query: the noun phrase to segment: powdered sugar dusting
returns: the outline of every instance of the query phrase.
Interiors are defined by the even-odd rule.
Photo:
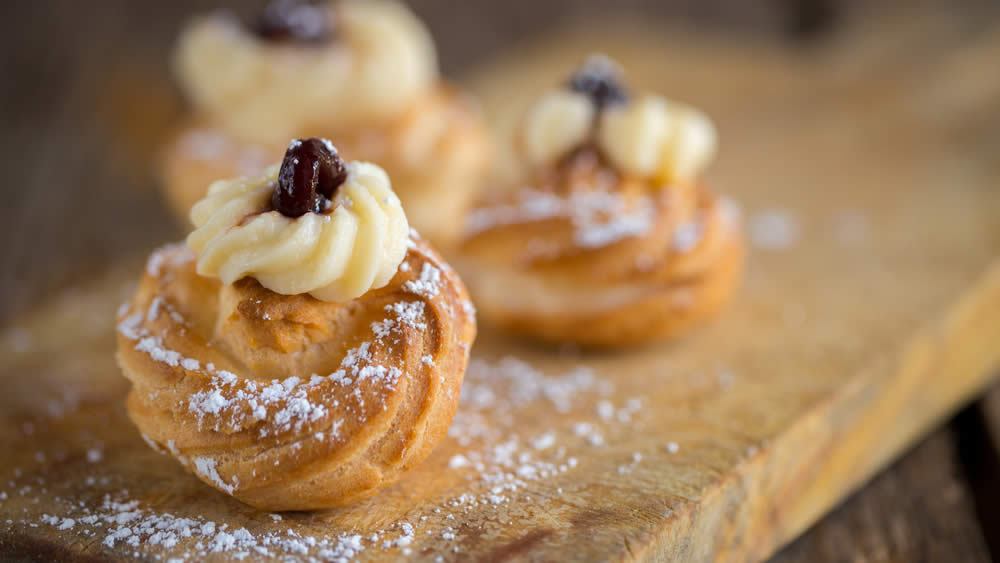
[[[558,412],[567,412],[578,395],[585,392],[610,393],[614,386],[609,382],[600,378],[588,367],[580,366],[560,375],[550,376],[541,372],[523,360],[509,356],[493,363],[474,358],[470,364],[462,396],[467,405],[480,409],[490,407],[508,410],[509,403],[522,404],[541,399],[547,401]],[[503,400],[495,394],[498,384],[505,386],[508,400]]]
[[[440,290],[441,272],[438,268],[427,262],[425,262],[422,267],[418,280],[409,280],[403,284],[403,289],[410,292],[427,298],[431,298],[437,295]]]
[[[640,236],[646,233],[653,225],[655,213],[651,200],[647,197],[641,198],[629,205],[617,194],[596,191],[575,194],[570,198],[571,216],[575,231],[575,240],[578,245],[585,248],[597,248],[607,246],[626,238]]]
[[[204,365],[196,359],[186,357],[165,345],[163,337],[150,334],[142,325],[143,319],[152,319],[170,306],[160,298],[154,298],[146,311],[131,312],[128,307],[119,312],[123,319],[118,326],[118,332],[128,339],[136,341],[135,349],[146,354],[154,361],[203,375],[208,385],[203,389],[192,393],[187,401],[187,409],[198,418],[199,424],[209,424],[214,430],[246,428],[262,422],[259,432],[262,437],[282,433],[303,431],[306,426],[320,423],[331,414],[324,404],[311,398],[322,385],[332,383],[343,387],[363,383],[380,385],[389,390],[394,389],[403,371],[397,367],[376,364],[369,350],[372,342],[365,342],[348,351],[339,369],[326,376],[313,375],[306,379],[293,376],[263,384],[247,379],[209,363]],[[425,329],[423,301],[400,301],[385,307],[390,317],[372,324],[373,338],[379,339],[389,338],[393,331],[408,326],[421,330]],[[363,412],[353,412],[354,416],[364,416]],[[206,470],[202,474],[208,478],[211,472]],[[429,274],[431,283],[436,278]],[[330,420],[332,426],[339,421]]]
[[[214,459],[205,457],[195,457],[193,460],[196,472],[203,477],[207,479],[221,489],[229,494],[233,494],[236,489],[236,485],[227,483],[221,478],[216,468],[216,462]]]
[[[647,196],[628,202],[617,193],[598,189],[577,191],[564,198],[552,193],[526,189],[519,193],[520,198],[515,204],[494,206],[473,211],[467,219],[467,230],[471,233],[478,233],[498,226],[527,223],[554,218],[568,218],[574,227],[574,240],[577,245],[586,248],[597,248],[610,245],[626,238],[640,236],[649,231],[655,221],[655,210],[651,200]]]
[[[674,232],[672,242],[672,246],[675,251],[683,253],[692,251],[702,239],[704,227],[700,221],[694,220],[680,225]]]
[[[424,314],[425,304],[421,301],[401,301],[386,306],[386,311],[393,313],[396,317],[397,322],[407,325],[418,330],[423,330],[427,327],[424,321]]]
[[[161,550],[163,555],[156,555],[155,559],[178,562],[203,560],[207,557],[224,555],[237,560],[248,558],[254,559],[348,561],[361,554],[369,543],[361,535],[349,533],[333,533],[325,537],[302,535],[275,522],[272,530],[253,533],[244,527],[233,528],[199,516],[179,516],[142,507],[138,501],[129,499],[127,493],[123,491],[114,495],[106,494],[98,507],[76,506],[72,508],[75,518],[43,515],[39,522],[61,531],[68,531],[84,537],[97,538],[106,548],[123,550],[137,557],[153,549]]]
[[[799,221],[788,211],[775,209],[757,212],[749,218],[749,233],[752,244],[757,248],[772,251],[785,250],[797,243],[800,233]]]
[[[163,265],[170,265],[173,269],[194,261],[194,255],[184,243],[167,244],[152,253],[146,265],[146,273],[152,277],[161,277],[163,273]]]

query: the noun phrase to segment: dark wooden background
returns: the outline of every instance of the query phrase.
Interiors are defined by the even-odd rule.
[[[134,256],[182,234],[160,202],[150,162],[183,106],[168,71],[168,54],[177,31],[188,15],[225,4],[241,12],[254,11],[256,2],[175,0],[170,2],[54,0],[0,3],[0,198],[0,322],[5,324],[52,293],[98,273],[121,256]],[[775,557],[775,561],[987,561],[1000,556],[1000,387],[965,409]],[[742,1],[738,0],[506,0],[411,0],[415,10],[424,17],[436,35],[445,73],[458,73],[514,41],[578,21],[609,15],[663,19],[666,30],[692,26],[707,33],[745,36],[747,41],[775,41],[802,53],[848,29],[878,18],[907,18],[912,12],[957,14],[968,33],[1000,27],[1000,2],[988,0],[923,1],[805,0]]]

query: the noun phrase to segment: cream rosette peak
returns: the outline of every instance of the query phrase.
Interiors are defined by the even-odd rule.
[[[332,124],[342,128],[397,117],[415,100],[432,89],[438,78],[436,52],[428,29],[402,4],[393,0],[343,0],[322,3],[307,13],[314,17],[327,17],[330,38],[308,36],[303,40],[269,38],[231,16],[212,15],[195,20],[181,35],[175,57],[175,68],[183,89],[194,105],[230,130],[250,141],[266,142],[282,136],[290,137],[301,131]],[[308,34],[314,28],[303,26]],[[296,25],[293,13],[290,25]]]
[[[615,167],[623,173],[652,180],[655,185],[691,182],[697,179],[715,155],[717,143],[715,128],[710,119],[697,109],[649,92],[631,95],[623,88],[621,67],[606,57],[596,56],[590,58],[571,78],[567,85],[547,91],[529,108],[521,125],[518,148],[529,165],[538,167],[551,165],[577,149],[588,146],[596,148]]]
[[[407,252],[409,237],[409,225],[399,199],[393,191],[389,177],[379,166],[370,163],[355,161],[343,164],[347,175],[320,212],[311,211],[292,218],[274,207],[272,199],[279,182],[279,165],[270,166],[261,176],[217,181],[211,185],[207,195],[192,208],[190,216],[195,227],[186,242],[197,256],[197,273],[203,276],[214,277],[229,285],[245,277],[253,277],[265,288],[283,295],[308,294],[323,301],[344,302],[386,285],[396,273]]]

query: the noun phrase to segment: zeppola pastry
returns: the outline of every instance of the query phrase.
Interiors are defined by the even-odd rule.
[[[369,495],[424,459],[445,434],[456,409],[469,352],[476,330],[473,310],[460,278],[410,226],[386,173],[375,164],[343,161],[328,140],[292,141],[282,163],[254,177],[214,182],[190,214],[195,227],[184,245],[168,246],[153,253],[135,296],[119,313],[118,356],[123,373],[133,384],[127,401],[128,413],[151,446],[170,455],[207,484],[250,505],[267,510],[301,510],[338,506]]]
[[[544,94],[527,113],[518,133],[516,151],[528,172],[516,189],[501,191],[469,213],[466,236],[460,246],[458,265],[484,319],[513,331],[547,341],[597,347],[629,345],[672,336],[718,311],[731,295],[741,275],[744,253],[738,210],[733,202],[713,194],[699,177],[715,153],[716,138],[712,123],[697,110],[649,93],[630,95],[621,83],[620,69],[606,57],[593,57],[567,83]]]
[[[272,0],[254,25],[245,25],[229,14],[214,14],[192,22],[180,37],[174,64],[180,83],[196,112],[166,151],[164,172],[167,194],[172,207],[184,218],[210,182],[220,178],[257,174],[281,156],[288,138],[318,136],[334,139],[345,157],[377,162],[388,171],[413,225],[438,245],[453,242],[461,225],[461,217],[474,195],[487,165],[488,135],[476,104],[439,78],[433,41],[422,23],[402,5],[391,0],[347,0],[314,4],[298,0]]]

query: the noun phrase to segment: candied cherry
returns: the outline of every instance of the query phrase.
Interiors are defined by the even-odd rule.
[[[292,140],[282,161],[272,198],[272,207],[285,216],[295,218],[310,212],[320,213],[327,209],[337,190],[347,179],[347,166],[330,140],[314,138]]]
[[[620,70],[614,62],[604,56],[595,56],[588,59],[568,80],[567,87],[572,91],[586,95],[598,110],[614,105],[626,103],[629,97],[626,89],[622,83]]]
[[[333,31],[327,11],[322,7],[306,0],[271,0],[258,17],[254,30],[259,37],[273,41],[293,41],[303,43],[323,43],[332,37]]]

